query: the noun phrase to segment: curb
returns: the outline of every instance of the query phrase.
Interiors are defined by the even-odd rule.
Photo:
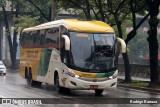
[[[132,89],[140,90],[144,91],[148,91],[153,92],[160,93],[160,89],[151,88],[141,87],[132,86],[128,85],[118,84],[118,87],[122,87]]]

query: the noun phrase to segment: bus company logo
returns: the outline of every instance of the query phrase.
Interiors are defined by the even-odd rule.
[[[97,82],[97,79],[95,78],[94,77],[93,82]]]
[[[67,78],[63,78],[62,81],[64,87],[66,84],[66,82]]]

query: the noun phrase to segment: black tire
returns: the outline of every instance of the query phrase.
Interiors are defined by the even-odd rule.
[[[103,93],[103,89],[96,89],[95,92],[96,95],[101,95]]]
[[[27,84],[30,86],[36,86],[40,87],[42,83],[37,81],[34,81],[32,78],[32,73],[31,69],[28,73],[27,78]]]
[[[32,84],[32,72],[30,71],[26,71],[29,72],[27,74],[26,81],[27,79],[27,83],[30,87]]]
[[[25,79],[27,79],[28,74],[28,70],[26,66],[25,68]]]
[[[71,89],[67,88],[63,88],[63,92],[66,94],[71,94]]]
[[[59,82],[59,77],[57,73],[55,76],[55,83],[56,89],[58,92],[62,92],[63,89],[64,88],[60,87]]]
[[[42,82],[32,80],[31,86],[40,87],[41,87]]]
[[[4,77],[6,74],[7,73],[3,73]]]

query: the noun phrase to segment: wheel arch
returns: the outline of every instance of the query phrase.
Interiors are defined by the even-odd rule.
[[[55,82],[56,76],[59,76],[58,71],[59,70],[55,70],[54,73],[54,84],[55,86]]]

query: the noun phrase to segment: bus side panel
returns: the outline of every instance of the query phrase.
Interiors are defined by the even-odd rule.
[[[49,67],[48,70],[49,71],[47,75],[48,75],[48,78],[47,83],[52,84],[54,84],[54,77],[55,71],[57,71],[59,75],[63,72],[61,72],[62,70],[62,64],[60,54],[58,50],[57,49],[53,49],[52,52],[52,54],[50,58],[51,58],[50,61]],[[60,78],[62,77],[58,77]]]
[[[49,68],[53,66],[49,64],[52,62],[50,62],[52,51],[52,49],[49,49],[45,48],[43,49],[42,50],[42,51],[39,62],[38,70],[36,74],[37,76],[37,80],[43,82],[47,83],[48,75],[48,73],[52,70]]]
[[[24,74],[25,70],[25,65],[26,67],[25,60],[26,60],[25,55],[25,48],[24,50],[21,46],[20,49],[20,74],[24,79],[25,77],[25,72]]]
[[[42,49],[40,48],[27,48],[25,49],[21,48],[21,52],[20,57],[21,58],[20,61],[20,75],[23,77],[25,77],[25,67],[27,67],[29,71],[29,68],[31,68],[32,72],[32,79],[35,80],[36,80],[38,72],[38,70],[40,59],[42,53]]]
[[[61,70],[61,65],[62,65],[59,52],[57,49],[52,49],[54,50],[50,49],[45,49],[45,51],[43,51],[47,53],[42,53],[43,54],[41,58],[44,60],[40,61],[39,67],[38,69],[38,73],[37,80],[43,82],[50,84],[54,84],[54,75],[55,71],[58,71],[60,74]]]
[[[43,52],[41,48],[34,48],[36,49],[32,49],[33,54],[32,52],[33,55],[30,59],[29,64],[32,69],[32,76],[33,80],[37,80],[37,78],[39,67],[41,57]]]

